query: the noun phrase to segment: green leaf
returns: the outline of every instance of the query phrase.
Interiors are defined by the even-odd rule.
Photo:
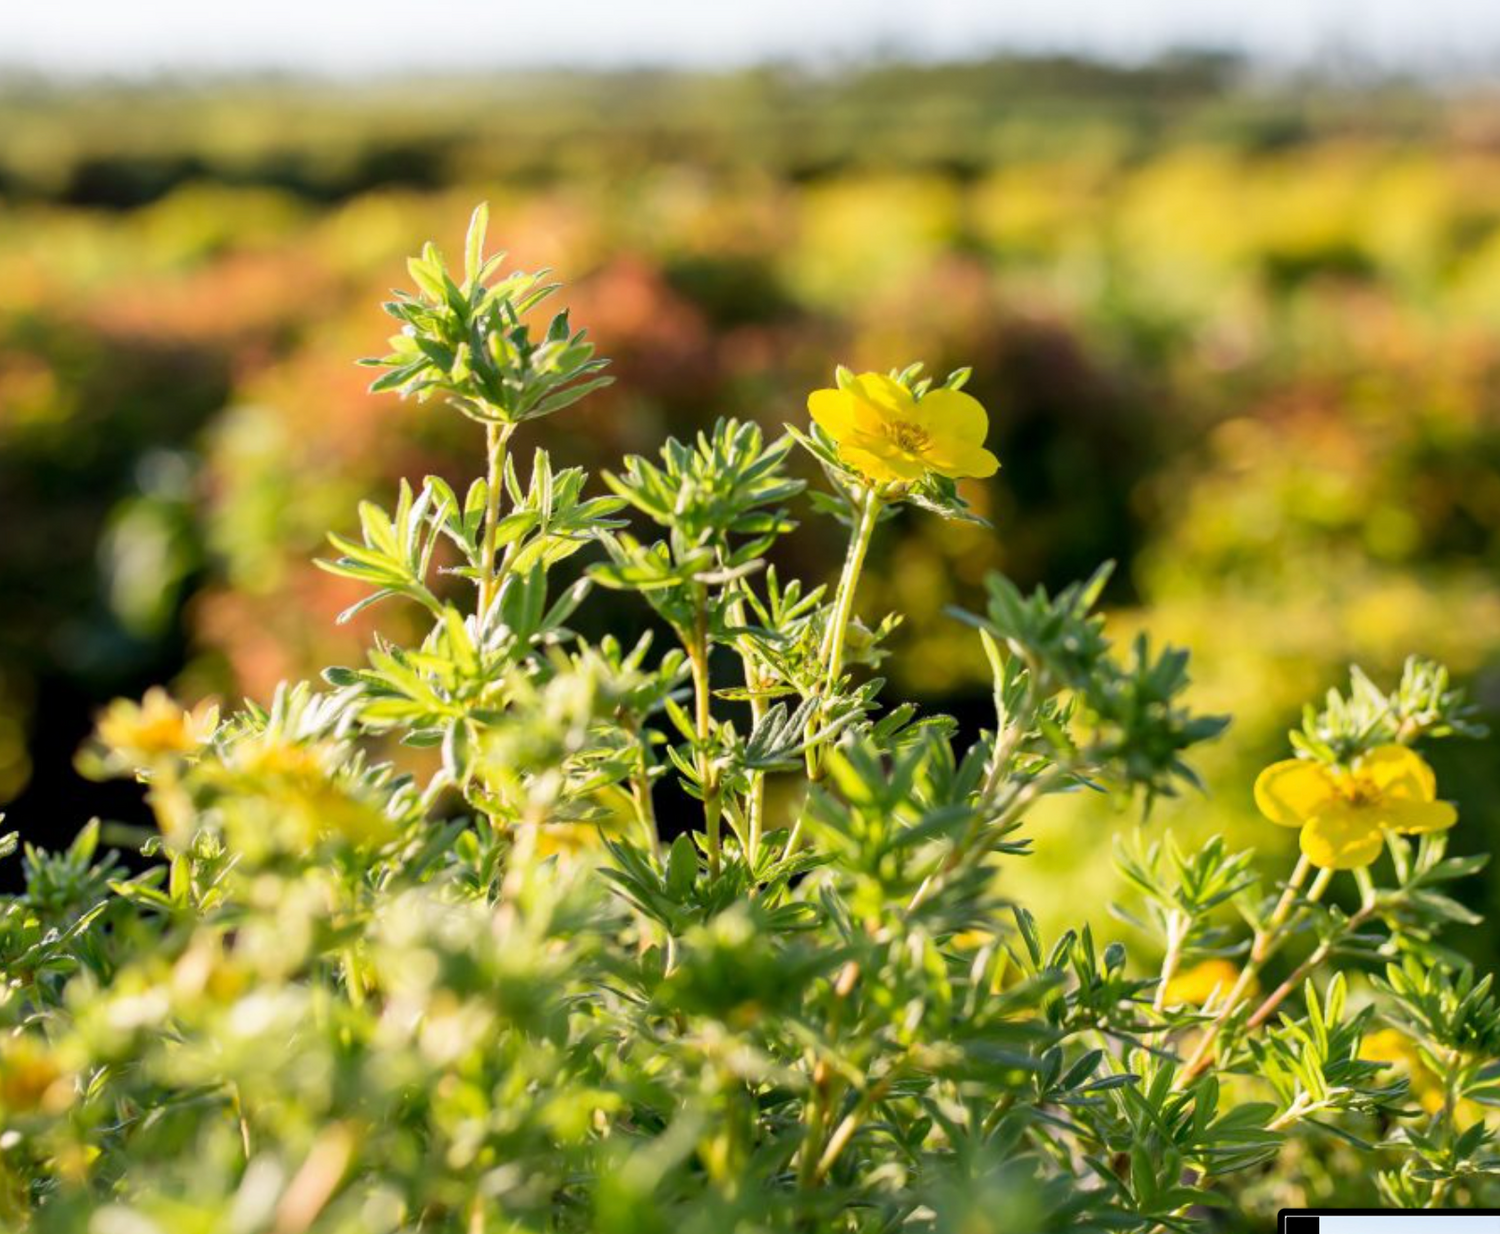
[[[484,260],[483,252],[489,218],[489,207],[487,202],[480,202],[472,213],[466,235],[465,248],[465,277],[467,286],[472,287],[479,282]]]
[[[468,720],[456,717],[448,726],[444,734],[442,745],[443,767],[452,783],[462,785],[468,782],[472,766],[472,740]]]
[[[675,839],[669,851],[666,886],[670,894],[679,901],[684,901],[696,881],[698,870],[698,858],[696,849],[689,834],[682,834]]]

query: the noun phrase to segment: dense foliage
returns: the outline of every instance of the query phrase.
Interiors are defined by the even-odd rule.
[[[1459,91],[1240,76],[1232,65],[1183,61],[1137,69],[1027,62],[692,77],[549,75],[320,87],[284,81],[0,90],[0,470],[0,555],[0,800],[34,842],[65,847],[80,817],[102,816],[106,843],[131,843],[115,824],[147,822],[133,783],[80,784],[71,762],[99,704],[168,681],[181,699],[269,697],[276,683],[359,657],[376,624],[392,638],[420,639],[420,610],[388,606],[333,624],[361,589],[309,561],[358,498],[431,473],[462,489],[476,468],[468,422],[371,394],[348,358],[374,351],[392,268],[434,231],[456,252],[468,206],[486,195],[512,248],[568,277],[571,303],[621,380],[574,406],[559,432],[516,437],[523,458],[542,442],[558,467],[598,471],[732,415],[776,437],[836,357],[862,371],[921,356],[939,373],[972,364],[968,390],[993,412],[990,445],[1007,466],[964,494],[998,534],[897,507],[870,545],[863,603],[904,614],[881,670],[900,693],[955,716],[967,741],[989,720],[982,645],[954,637],[947,607],[982,608],[988,570],[1055,591],[1108,558],[1120,562],[1102,597],[1122,642],[1143,628],[1194,649],[1194,701],[1236,715],[1235,740],[1206,747],[1194,763],[1212,795],[1161,802],[1158,816],[1195,848],[1215,833],[1260,852],[1267,877],[1296,857],[1293,833],[1263,828],[1248,787],[1282,751],[1285,718],[1355,661],[1388,683],[1412,650],[1442,660],[1479,701],[1494,706],[1500,660],[1500,380],[1500,176],[1493,100]],[[1029,866],[1030,905],[1050,932],[1087,920],[1115,933],[1103,907],[1120,893],[1094,795],[1058,795],[1040,804],[1040,823],[1058,836]],[[1452,850],[1472,856],[1500,829],[1500,742],[1439,746],[1433,766],[1465,811]],[[768,554],[784,576],[831,584],[843,549],[833,520],[808,519]],[[1491,920],[1452,942],[1480,964],[1496,953],[1500,879],[1491,867],[1454,893]],[[631,645],[648,624],[622,596],[597,594],[574,620],[593,639],[612,629]],[[786,467],[805,481],[817,467],[799,450]]]
[[[1039,803],[1101,795],[1145,809],[1196,785],[1190,758],[1226,724],[1186,705],[1187,654],[1140,639],[1116,648],[1094,610],[1108,571],[1049,594],[991,574],[968,623],[992,673],[993,722],[965,747],[952,720],[891,696],[877,675],[899,620],[862,621],[859,588],[871,539],[901,506],[946,528],[984,529],[958,480],[994,469],[967,374],[839,373],[783,437],[729,419],[605,474],[603,488],[540,451],[518,463],[513,433],[601,388],[603,363],[567,314],[537,315],[552,286],[485,256],[482,207],[456,270],[429,245],[387,311],[402,325],[375,385],[475,422],[488,465],[466,488],[431,475],[359,510],[359,536],[337,534],[323,569],[364,589],[344,619],[409,609],[417,634],[376,633],[363,659],[229,714],[180,707],[159,691],[106,710],[80,763],[91,775],[139,777],[159,827],[136,874],[100,850],[97,824],[61,854],[26,848],[24,893],[0,902],[0,1216],[34,1231],[841,1230],[1045,1231],[1246,1228],[1294,1188],[1326,1195],[1334,1169],[1367,1198],[1410,1204],[1493,1203],[1500,1153],[1483,1109],[1500,1099],[1500,1014],[1490,984],[1438,937],[1473,916],[1445,892],[1483,861],[1445,855],[1455,817],[1416,746],[1480,731],[1443,668],[1415,658],[1389,693],[1361,675],[1313,709],[1255,789],[1262,812],[1299,833],[1304,856],[1285,880],[1263,882],[1251,851],[1180,845],[1150,824],[1118,853],[1139,950],[1076,928],[1045,935],[1025,903]],[[844,527],[849,550],[832,590],[766,565],[802,509]],[[649,610],[666,639],[581,633],[599,597]],[[800,447],[822,476],[811,492],[787,468]],[[1350,912],[1325,896],[1340,883],[1357,898]]]

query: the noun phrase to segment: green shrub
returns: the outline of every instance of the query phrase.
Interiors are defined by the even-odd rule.
[[[1480,864],[1443,855],[1453,820],[1414,744],[1474,730],[1443,670],[1416,660],[1390,695],[1359,675],[1292,735],[1297,757],[1266,769],[1256,795],[1271,821],[1300,828],[1304,857],[1284,882],[1263,886],[1252,855],[1215,841],[1192,853],[1148,832],[1118,857],[1135,899],[1120,908],[1158,947],[1136,960],[1084,929],[1045,940],[1022,904],[1031,809],[1048,794],[1093,792],[1143,804],[1196,783],[1184,756],[1226,725],[1185,706],[1186,653],[1112,647],[1094,610],[1106,573],[1052,596],[992,578],[985,613],[954,615],[976,628],[994,671],[995,727],[960,750],[956,723],[883,698],[875,669],[895,620],[863,624],[855,601],[866,550],[884,515],[905,502],[945,519],[973,519],[955,481],[993,471],[983,409],[952,378],[848,373],[809,400],[813,423],[770,443],[754,424],[728,422],[605,477],[606,496],[538,450],[525,477],[510,448],[517,426],[561,410],[608,379],[564,312],[538,332],[527,317],[553,289],[483,256],[484,210],[475,213],[460,281],[431,246],[410,265],[418,290],[386,306],[403,325],[375,387],[454,407],[484,426],[487,472],[462,494],[435,476],[401,489],[393,512],[363,503],[360,540],[336,536],[328,570],[369,586],[359,605],[400,598],[427,610],[431,632],[415,647],[378,639],[367,659],[230,715],[184,711],[160,691],[109,708],[81,762],[90,774],[138,776],[161,827],[134,876],[100,853],[96,823],[64,854],[26,850],[26,892],[0,902],[0,1219],[36,1231],[319,1231],[1140,1230],[1251,1220],[1291,1198],[1492,1204],[1499,1157],[1482,1108],[1498,1096],[1500,1019],[1489,987],[1437,941],[1441,926],[1472,919],[1442,888]],[[834,590],[780,577],[766,562],[804,491],[786,464],[801,446],[828,482],[807,504],[850,528],[850,550]],[[594,586],[636,594],[674,646],[577,634]]]

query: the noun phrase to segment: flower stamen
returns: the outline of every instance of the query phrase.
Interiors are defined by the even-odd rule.
[[[882,426],[885,436],[898,448],[910,454],[921,455],[931,443],[931,435],[927,430],[914,422],[902,420],[888,420]]]

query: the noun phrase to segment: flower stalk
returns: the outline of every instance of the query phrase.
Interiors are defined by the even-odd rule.
[[[498,593],[499,575],[496,565],[498,530],[509,440],[515,426],[509,423],[486,423],[486,448],[487,468],[485,518],[481,553],[478,610],[482,618],[488,612]]]
[[[879,487],[872,484],[866,487],[858,506],[858,512],[837,590],[833,612],[823,638],[821,657],[826,667],[822,690],[824,705],[820,705],[808,723],[807,734],[810,740],[821,726],[825,717],[826,702],[836,691],[842,676],[849,625],[852,619],[854,602],[866,558],[883,503]],[[808,748],[807,767],[809,779],[816,783],[824,773],[826,742]]]
[[[712,738],[711,682],[709,672],[709,643],[706,598],[700,593],[696,607],[693,630],[686,644],[694,688],[697,765],[703,796],[706,846],[710,873],[717,877],[722,865],[721,840],[722,800],[719,782],[719,774],[710,749]]]
[[[764,822],[765,774],[758,769],[749,773],[745,796],[746,839],[747,859],[752,869],[758,865]],[[748,644],[741,640],[739,648],[744,686],[748,697],[753,732],[761,723],[767,712],[767,704],[760,672],[756,659]],[[742,594],[735,597],[730,610],[731,621],[737,626],[743,625],[745,610]]]
[[[849,624],[852,619],[853,605],[865,561],[883,503],[878,485],[867,485],[858,504],[858,512],[835,597],[834,608],[821,645],[821,658],[826,667],[821,689],[822,701],[808,720],[805,732],[808,743],[805,756],[807,778],[810,786],[820,781],[825,773],[827,739],[816,744],[813,739],[822,727],[826,716],[826,703],[836,690],[841,679]],[[782,858],[788,859],[797,851],[802,831],[802,818],[800,814],[791,830]]]
[[[850,544],[840,581],[833,618],[825,635],[823,654],[828,665],[824,686],[825,695],[832,693],[841,677],[849,623],[852,617],[854,600],[867,554],[882,505],[880,490],[876,485],[868,486],[859,507],[859,515]]]

